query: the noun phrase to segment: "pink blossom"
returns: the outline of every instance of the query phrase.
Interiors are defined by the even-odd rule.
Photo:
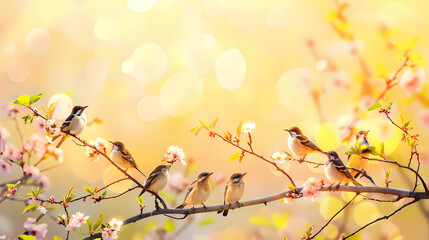
[[[0,175],[12,174],[10,173],[12,173],[12,169],[10,164],[6,163],[5,161],[0,159]]]
[[[49,178],[45,175],[41,175],[37,180],[37,183],[40,188],[50,189],[49,188],[51,187],[51,183]]]
[[[23,146],[24,150],[29,151],[33,150],[38,157],[43,157],[46,151],[47,140],[39,135],[35,134],[33,134],[28,139],[24,141]]]
[[[47,210],[45,206],[41,205],[38,205],[40,206],[36,209],[40,211],[40,213],[45,214],[47,213]]]
[[[66,231],[75,230],[76,228],[80,228],[82,225],[83,223],[84,225],[89,217],[89,216],[84,217],[84,213],[78,212],[74,214],[70,217],[67,227],[66,225]]]
[[[37,240],[41,240],[45,238],[48,230],[48,226],[46,223],[38,224],[36,223],[36,219],[32,218],[28,218],[26,222],[24,224],[25,232],[30,235],[35,236],[35,237]]]
[[[20,153],[16,147],[10,144],[9,144],[7,148],[8,148],[8,157],[11,161],[15,162],[22,158],[22,154]]]
[[[2,156],[4,151],[5,151],[6,145],[6,139],[9,138],[10,134],[6,128],[4,128],[1,124],[0,126],[0,157]]]
[[[38,168],[33,166],[30,166],[24,169],[24,174],[31,179],[36,180],[39,176],[40,171],[39,170]]]
[[[7,119],[11,119],[15,118],[15,115],[21,111],[14,105],[10,105],[10,103],[5,103],[2,107],[2,109],[5,113]]]
[[[113,229],[109,228],[104,228],[102,232],[102,239],[105,240],[113,240],[118,238],[117,231]]]
[[[320,195],[320,193],[319,191],[323,185],[323,181],[319,180],[318,182],[314,177],[311,177],[304,183],[303,188],[301,192],[302,192],[304,198],[308,198],[310,197],[313,202],[314,200],[314,199]]]
[[[185,157],[185,155],[182,148],[177,147],[179,146],[170,145],[168,149],[166,155],[165,153],[164,158],[167,162],[171,163],[175,161],[179,161],[184,165],[186,165],[186,162],[184,161]]]
[[[123,222],[119,220],[118,220],[115,218],[113,218],[110,222],[109,220],[109,225],[111,228],[112,229],[118,231],[119,231],[121,227],[123,224]]]
[[[179,172],[180,173],[175,173],[170,175],[170,179],[165,189],[166,192],[179,191],[183,190],[184,189],[188,186],[189,183],[187,179],[184,175],[183,173]]]
[[[425,72],[423,69],[417,68],[408,68],[404,73],[401,78],[399,82],[399,86],[401,87],[409,94],[415,93],[421,90],[422,87],[425,80]]]
[[[100,153],[92,148],[88,146],[85,146],[86,151],[85,155],[89,157],[91,161],[97,162],[99,159],[99,157]],[[96,143],[92,140],[89,140],[89,144],[90,146],[94,146],[95,144]]]
[[[34,122],[34,125],[40,136],[44,136],[45,134],[45,127],[46,123],[45,120],[39,117],[38,116]]]
[[[46,121],[46,126],[51,127],[55,126],[55,120],[51,119],[50,119]]]
[[[63,156],[63,151],[60,149],[53,147],[55,146],[49,145],[48,146],[46,150],[46,153],[54,157],[54,158],[57,162],[62,163],[64,161]]]
[[[7,159],[9,156],[9,145],[5,142],[0,141],[0,159]]]

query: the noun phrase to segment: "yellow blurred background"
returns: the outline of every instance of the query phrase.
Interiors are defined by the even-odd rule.
[[[364,111],[384,88],[383,80],[377,77],[376,64],[382,61],[389,73],[399,68],[404,60],[395,58],[398,52],[390,43],[419,37],[415,50],[427,59],[429,55],[429,20],[426,16],[429,9],[429,3],[425,0],[391,1],[351,1],[344,14],[347,18],[346,30],[353,33],[355,41],[343,39],[335,32],[326,16],[338,7],[336,1],[284,0],[128,0],[112,1],[90,0],[2,0],[0,4],[0,71],[0,104],[13,102],[19,95],[45,93],[39,104],[59,101],[56,119],[60,124],[68,114],[72,105],[90,105],[86,112],[89,119],[100,118],[104,123],[88,127],[81,136],[87,140],[99,137],[124,142],[144,172],[148,173],[158,165],[169,145],[178,145],[198,166],[188,178],[192,182],[200,171],[211,171],[228,177],[234,172],[247,172],[244,201],[275,194],[287,189],[287,180],[259,159],[246,156],[242,162],[227,160],[237,150],[204,132],[197,137],[188,134],[201,116],[212,120],[220,114],[217,131],[233,130],[242,120],[256,123],[256,128],[252,134],[255,151],[267,157],[287,149],[287,135],[282,129],[297,126],[324,150],[336,150],[346,162],[345,152],[350,149],[348,140],[342,143],[343,135],[341,127],[356,107],[360,107],[356,129],[370,129],[370,142],[377,146],[384,140],[389,158],[406,164],[409,157],[408,146],[400,140],[401,134],[380,113]],[[298,239],[307,222],[314,223],[317,230],[351,197],[346,194],[326,193],[314,202],[300,198],[290,205],[278,202],[231,211],[227,219],[213,213],[206,214],[215,217],[215,224],[199,228],[194,222],[178,239],[280,239],[286,234],[290,239]],[[84,194],[83,186],[100,187],[122,176],[103,159],[94,164],[84,155],[85,150],[68,141],[63,145],[65,165],[45,173],[51,178],[52,187],[48,192],[58,198],[74,185],[78,196]],[[411,120],[414,132],[420,135],[419,147],[423,163],[422,174],[428,181],[429,145],[429,125],[424,120],[429,111],[427,102],[420,100],[428,95],[426,90],[412,96],[398,86],[388,92],[387,100],[394,102],[392,116],[400,122],[399,112]],[[429,221],[417,204],[388,219],[372,226],[360,234],[360,239],[427,239]],[[343,221],[347,223],[346,232],[350,233],[371,220],[391,212],[401,204],[360,201],[324,231],[319,239],[335,239]],[[115,217],[123,220],[139,213],[135,197],[136,191],[118,199],[103,201],[94,205],[90,201],[72,205],[69,212],[83,211],[94,219],[103,211],[107,220]],[[21,215],[22,203],[6,201],[0,205],[0,233],[12,237],[23,232],[22,224],[28,215]],[[300,187],[309,177],[324,178],[323,169],[295,163],[286,163],[285,167]],[[165,217],[156,217],[122,227],[119,239],[140,239],[147,224],[155,219],[160,227],[165,223]],[[272,217],[273,213],[288,213],[290,218],[286,226],[266,227],[248,223],[251,216]],[[411,189],[412,175],[393,168],[391,188]],[[389,165],[370,163],[367,172],[382,186]],[[48,240],[55,234],[64,237],[64,228],[48,218],[43,218],[49,225]],[[223,202],[223,185],[214,190],[206,205],[217,205]],[[2,116],[1,122],[12,134],[11,141],[19,147],[19,139],[12,122]],[[356,51],[364,60],[370,72],[369,78],[363,77]],[[325,157],[313,153],[308,159],[324,163]],[[26,137],[35,132],[33,126],[22,127]],[[365,81],[371,84],[369,95],[362,96]],[[153,207],[151,195],[144,197],[149,210]],[[132,184],[123,184],[108,195],[126,189]],[[17,177],[1,175],[1,183]],[[171,171],[182,171],[183,167],[176,163]],[[335,71],[326,66],[328,61],[335,65]],[[187,221],[176,221],[177,229]],[[429,85],[426,77],[422,90]],[[308,41],[313,41],[313,53]],[[71,239],[79,238],[76,232]]]

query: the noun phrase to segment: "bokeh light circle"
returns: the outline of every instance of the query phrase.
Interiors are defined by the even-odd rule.
[[[121,68],[123,72],[123,73],[128,74],[130,74],[132,71],[134,67],[134,63],[131,59],[127,59],[122,62]]]
[[[187,114],[194,110],[198,105],[202,97],[203,93],[203,85],[201,80],[199,76],[193,73],[189,72],[183,72],[175,75],[170,78],[163,84],[160,95],[161,104],[163,109],[168,115],[175,116],[182,116]]]
[[[51,44],[51,36],[49,32],[47,30],[39,28],[37,28],[32,30],[27,34],[26,39],[26,44],[30,51],[37,53],[41,53],[44,52],[49,49],[49,48]]]
[[[355,207],[353,216],[355,221],[358,225],[362,226],[366,224],[371,221],[375,220],[380,214],[378,210],[376,205],[374,203],[366,201],[362,201]]]
[[[243,82],[245,78],[246,72],[246,64],[244,59],[240,51],[236,49],[229,49],[221,54],[216,61],[215,70],[217,79],[220,84],[225,88],[232,91],[237,89]]]
[[[323,151],[333,150],[337,149],[340,145],[341,144],[341,140],[339,137],[339,130],[337,125],[333,123],[324,123],[319,126],[319,127],[315,137],[318,148],[319,146]]]
[[[129,9],[134,12],[145,12],[149,10],[156,4],[157,0],[127,0],[127,4]]]
[[[105,186],[124,177],[124,174],[120,171],[114,166],[113,165],[109,165],[104,171],[102,179]],[[110,186],[109,189],[111,191],[117,193],[123,192],[128,189],[132,186],[132,181],[122,181],[118,183]]]
[[[65,94],[60,93],[54,95],[49,99],[48,103],[48,107],[53,103],[57,102],[55,112],[54,110],[53,118],[57,120],[61,120],[65,119],[69,116],[71,112],[73,107],[73,103],[70,97]]]
[[[12,81],[17,82],[21,82],[27,79],[30,73],[30,67],[28,63],[26,61],[22,60],[18,60],[9,64],[7,71],[8,76]]]
[[[108,68],[105,60],[100,58],[93,58],[86,64],[84,74],[84,78],[88,81],[102,82],[107,79]]]
[[[104,18],[97,21],[94,27],[94,33],[97,38],[101,40],[110,40],[117,36],[118,30],[118,25],[117,21],[114,20],[109,18]]]
[[[221,47],[218,41],[214,37],[213,35],[207,34],[200,34],[190,38],[185,45],[185,62],[188,68],[193,72],[200,74],[209,72],[213,70],[216,62],[217,58],[221,52]]]
[[[343,205],[342,205],[341,201],[336,198],[337,197],[326,196],[321,200],[320,207],[320,212],[322,216],[326,219],[330,219],[338,210],[342,208]],[[340,217],[342,215],[342,211],[341,213],[336,217]]]
[[[283,107],[290,110],[297,110],[301,109],[311,101],[310,95],[305,95],[310,92],[312,84],[312,76],[311,72],[305,69],[301,68],[294,68],[287,71],[281,75],[277,82],[276,87],[276,92],[277,98]]]
[[[325,228],[323,232],[324,236],[328,239],[336,239],[334,238],[338,235],[338,231],[339,231],[337,226],[332,223],[325,227]]]
[[[133,62],[133,68],[131,73],[134,78],[138,81],[145,83],[149,83],[157,81],[164,75],[167,69],[168,61],[167,56],[164,50],[159,46],[154,44],[148,43],[150,44],[145,44],[136,49],[132,54],[131,59]]]
[[[164,114],[160,101],[160,97],[158,96],[146,96],[139,101],[137,105],[137,111],[138,115],[142,120],[149,121],[153,121],[157,120],[163,116]]]

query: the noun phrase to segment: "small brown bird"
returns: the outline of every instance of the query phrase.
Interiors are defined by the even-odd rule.
[[[210,185],[208,180],[213,173],[204,172],[200,174],[199,174],[198,178],[191,184],[188,190],[184,201],[181,205],[177,207],[177,209],[181,209],[185,207],[187,205],[193,205],[201,204],[205,207],[204,203],[208,198],[210,196],[211,190]]]
[[[130,153],[125,147],[125,145],[121,142],[118,141],[114,142],[109,142],[113,144],[113,145],[110,156],[112,160],[122,168],[126,170],[130,168],[134,168],[138,171],[144,176],[146,177],[146,175],[138,168],[136,163],[134,159]]]
[[[154,193],[157,193],[165,188],[168,183],[169,179],[169,170],[171,166],[172,165],[160,165],[152,171],[147,179],[144,183],[143,185],[144,187],[142,191],[139,195],[140,196],[146,191],[150,191]]]
[[[369,130],[367,131],[362,131],[364,130],[357,132],[355,141],[353,144],[354,147],[357,141],[358,142],[361,149],[365,144],[367,148],[363,149],[362,154],[360,155],[355,155],[349,156],[348,162],[347,163],[347,167],[352,167],[360,170],[364,170],[368,162],[368,158],[371,151],[368,147],[371,147],[368,141],[367,137]],[[350,173],[354,178],[358,178],[361,174],[361,173],[352,169],[350,169]]]
[[[68,134],[71,134],[77,136],[82,133],[86,126],[87,120],[86,116],[84,112],[84,110],[89,106],[74,106],[71,113],[68,118],[64,121],[61,127],[61,132],[62,138],[57,145],[56,148],[59,148],[64,141],[71,135]],[[54,141],[61,135],[57,135],[59,136],[54,137],[52,141]]]
[[[242,173],[244,174],[238,173],[234,173],[230,178],[226,185],[224,195],[224,204],[227,204],[238,203],[239,201],[242,197],[244,193],[245,188],[245,184],[243,180],[243,177],[248,173]],[[219,213],[223,212],[223,216],[227,216],[228,214],[228,209],[221,211],[223,210],[216,212]]]
[[[324,169],[326,177],[333,183],[333,184],[338,183],[339,186],[342,182],[345,183],[351,182],[357,186],[362,186],[361,184],[356,181],[345,166],[344,164],[335,151],[329,151],[329,152],[325,154],[327,155],[327,159],[324,164]]]
[[[302,134],[301,130],[297,127],[293,127],[290,129],[285,129],[289,134],[288,145],[293,154],[301,159],[305,159],[305,156],[311,153],[318,152],[325,154],[324,153],[324,152],[307,138],[307,137]]]

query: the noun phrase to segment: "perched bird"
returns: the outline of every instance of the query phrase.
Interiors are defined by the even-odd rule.
[[[172,165],[160,165],[154,169],[150,174],[146,181],[145,181],[143,185],[144,187],[142,191],[139,195],[140,197],[144,192],[149,191],[155,193],[157,193],[165,188],[168,182],[169,178],[169,170],[171,166]]]
[[[211,190],[210,185],[208,180],[213,173],[203,172],[203,173],[199,174],[198,178],[191,184],[188,190],[183,203],[179,206],[176,208],[179,209],[183,208],[187,205],[193,205],[201,204],[205,207],[204,203],[208,198],[210,196]]]
[[[289,134],[288,145],[293,154],[301,159],[304,159],[306,155],[311,154],[309,153],[319,152],[324,153],[322,150],[313,143],[305,136],[302,134],[301,130],[297,127],[293,127],[290,129],[285,129]]]
[[[246,173],[240,174],[242,173],[234,173],[230,178],[226,185],[224,195],[224,204],[230,204],[239,202],[244,193],[245,185],[243,178],[246,174]],[[223,212],[223,216],[227,216],[228,214],[228,209],[225,210],[216,212],[219,213]]]
[[[110,156],[112,160],[122,168],[126,170],[130,168],[134,168],[138,171],[144,176],[146,177],[146,176],[137,166],[136,162],[130,153],[125,147],[125,146],[122,142],[116,141],[117,142],[112,142],[110,141],[113,145]]]
[[[352,167],[360,170],[364,170],[367,164],[369,155],[371,151],[369,148],[370,146],[367,137],[369,131],[362,131],[364,130],[360,131],[356,134],[356,139],[353,144],[354,147],[358,143],[361,150],[363,146],[366,145],[366,146],[365,150],[364,148],[361,155],[355,155],[349,156],[347,167]],[[354,178],[358,178],[361,174],[361,172],[356,171],[352,169],[349,169],[350,173]],[[365,157],[367,158],[362,158]]]
[[[87,123],[87,119],[85,114],[84,111],[88,106],[74,106],[71,113],[68,117],[63,123],[61,127],[61,131],[63,136],[61,140],[59,142],[56,147],[59,148],[64,141],[71,135],[77,136],[82,133],[85,128]],[[54,141],[59,135],[52,140]]]
[[[324,164],[324,171],[326,176],[333,184],[338,183],[339,186],[342,182],[345,183],[351,182],[357,186],[362,186],[361,184],[356,181],[345,166],[344,164],[335,151],[330,151],[325,155],[327,155],[327,159]]]

